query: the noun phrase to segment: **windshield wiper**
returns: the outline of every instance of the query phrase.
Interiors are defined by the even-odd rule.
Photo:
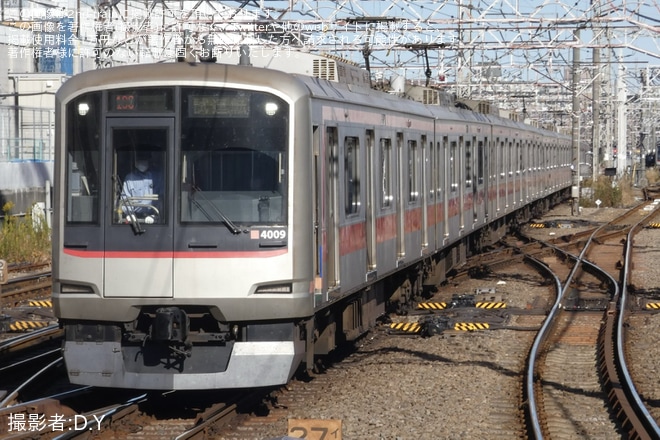
[[[207,202],[213,210],[217,214],[228,229],[234,234],[239,234],[243,231],[231,220],[212,202],[203,194],[202,190],[193,185],[190,198],[192,202],[203,214],[210,222],[216,220],[213,216],[209,214],[205,208],[195,199],[195,195],[199,193],[203,200]]]
[[[120,207],[125,209],[128,214],[126,218],[129,222],[133,230],[135,235],[142,235],[145,231],[140,225],[138,221],[136,214],[135,216],[136,209],[131,201],[123,192],[123,185],[119,176],[115,175],[114,174],[113,178],[115,185],[115,190],[118,191],[120,202]]]

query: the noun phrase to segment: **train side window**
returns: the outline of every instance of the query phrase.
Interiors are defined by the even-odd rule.
[[[508,175],[511,176],[513,175],[513,172],[516,166],[515,164],[514,145],[512,141],[511,140],[508,144]]]
[[[500,146],[501,157],[500,166],[500,179],[504,179],[506,175],[506,171],[508,156],[506,153],[505,147],[506,143],[506,139],[505,139],[501,141]]]
[[[408,159],[409,163],[408,171],[409,189],[409,202],[412,203],[418,200],[419,196],[419,154],[416,140],[409,140],[408,145],[409,155]]]
[[[446,185],[446,174],[444,171],[444,165],[446,161],[446,157],[445,156],[447,148],[447,143],[448,141],[447,137],[443,137],[441,142],[436,142],[436,158],[435,167],[433,173],[437,178],[436,195],[437,199],[441,202],[442,192]]]
[[[457,192],[458,187],[456,168],[457,167],[456,160],[457,149],[458,147],[457,141],[453,140],[450,142],[449,157],[449,174],[450,188],[451,192]]]
[[[99,176],[101,172],[100,166],[101,114],[101,94],[99,92],[82,95],[67,104],[66,115],[66,173],[66,217],[67,223],[99,223]]]
[[[478,184],[480,185],[484,183],[484,156],[485,152],[484,147],[484,140],[479,140],[477,144],[477,174]]]
[[[491,159],[494,160],[493,166],[490,167],[491,171],[491,177],[497,181],[500,171],[501,166],[500,163],[502,159],[500,144],[501,143],[500,138],[496,138],[492,143],[491,147],[492,155]]]
[[[380,158],[381,180],[381,207],[385,208],[390,207],[393,200],[391,171],[392,157],[392,146],[391,139],[385,138],[380,138]]]
[[[358,214],[361,201],[360,198],[359,154],[359,138],[346,136],[344,142],[344,176],[345,198],[345,210],[346,216]]]
[[[466,164],[465,183],[466,188],[470,188],[473,184],[472,175],[472,166],[473,160],[472,147],[473,143],[469,140],[465,140],[465,160]]]
[[[421,164],[421,187],[420,191],[428,198],[424,201],[428,203],[433,200],[434,196],[433,186],[430,168],[432,167],[432,158],[433,142],[429,142],[427,135],[422,135],[421,140],[421,149],[422,153]]]

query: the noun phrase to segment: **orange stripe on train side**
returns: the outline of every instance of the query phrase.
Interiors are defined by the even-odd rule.
[[[469,193],[464,196],[464,209],[467,210],[471,210],[473,207],[473,197],[472,193]]]
[[[451,218],[459,215],[459,205],[457,197],[449,200],[448,207],[448,214],[449,218]]]
[[[340,246],[340,255],[343,256],[349,254],[366,247],[366,230],[364,221],[340,228],[339,234]]]
[[[421,230],[422,220],[422,208],[415,208],[405,212],[405,232],[407,233],[415,231]]]
[[[376,239],[378,243],[385,242],[396,238],[396,214],[390,214],[377,218],[376,223]]]
[[[427,207],[427,214],[428,224],[429,226],[433,226],[441,220],[436,218],[436,210],[439,205],[435,204],[433,204]]]

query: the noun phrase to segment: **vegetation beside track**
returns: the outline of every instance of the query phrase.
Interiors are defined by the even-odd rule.
[[[27,262],[34,263],[50,261],[51,257],[51,232],[49,227],[43,216],[33,216],[30,212],[22,217],[15,216],[11,215],[11,211],[14,205],[11,201],[3,205],[2,209],[4,216],[0,229],[0,259],[4,259],[9,263],[22,263]]]
[[[591,188],[590,197],[580,197],[580,205],[583,207],[597,207],[596,200],[600,201],[600,207],[605,208],[623,208],[628,206],[632,206],[635,202],[636,190],[630,177],[625,176],[615,181],[609,176],[600,175],[595,181],[590,178],[584,180],[581,184],[582,188]],[[654,184],[658,179],[658,173],[654,168],[646,172],[647,181]]]

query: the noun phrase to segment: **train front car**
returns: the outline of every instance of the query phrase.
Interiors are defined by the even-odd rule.
[[[53,297],[55,312],[65,330],[64,355],[71,383],[110,387],[149,389],[203,389],[255,387],[286,383],[300,363],[305,350],[305,326],[313,314],[311,194],[309,190],[311,149],[309,98],[306,89],[285,73],[244,66],[175,63],[121,67],[84,73],[67,81],[57,94],[56,216],[53,232]]]

